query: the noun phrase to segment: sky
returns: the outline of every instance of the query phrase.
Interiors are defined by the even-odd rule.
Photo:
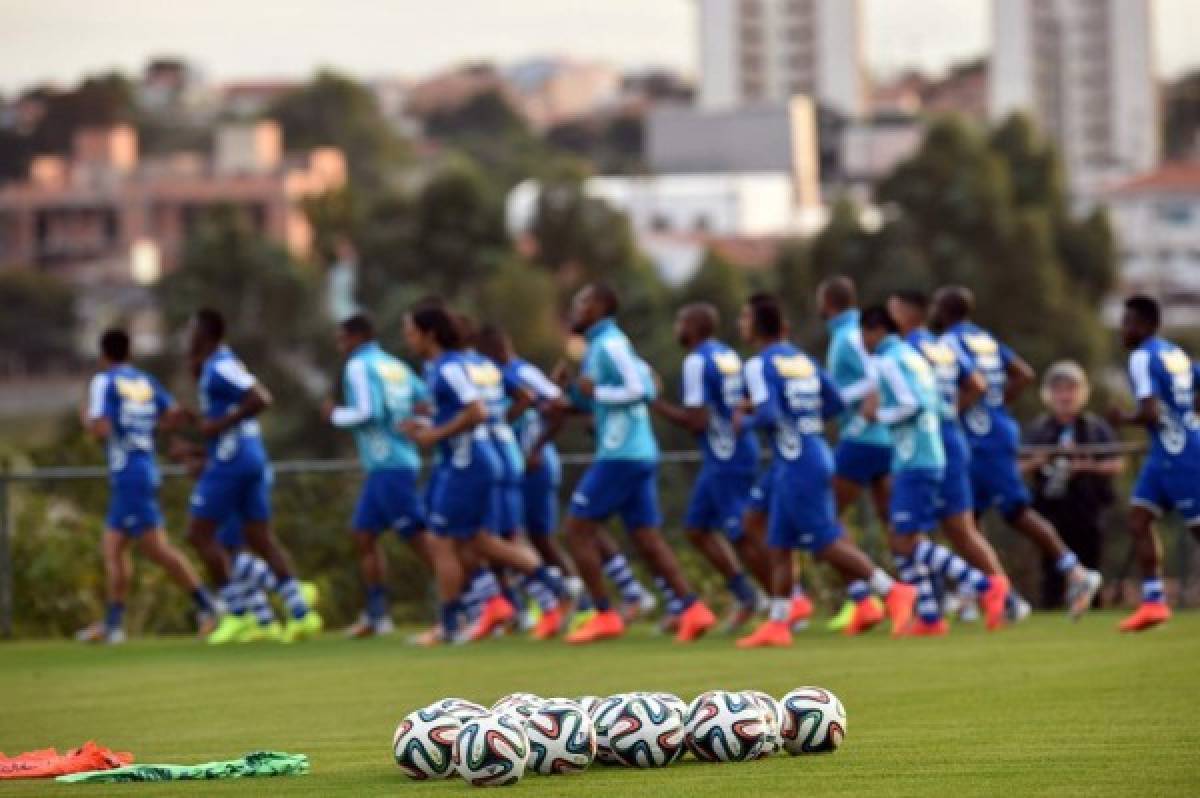
[[[364,77],[395,75],[418,76],[467,59],[513,60],[532,55],[551,54],[603,59],[627,68],[661,64],[691,72],[695,69],[693,0],[299,0],[199,0],[193,3],[164,0],[0,0],[0,91],[11,91],[48,79],[68,86],[85,73],[117,69],[133,74],[155,55],[178,55],[196,63],[213,80],[250,77],[303,77],[324,64]],[[989,0],[864,0],[867,57],[872,70],[881,74],[914,65],[932,71],[983,53],[987,45]],[[1200,65],[1200,43],[1192,21],[1200,0],[1151,0],[1156,6],[1155,34],[1160,74],[1170,77]]]

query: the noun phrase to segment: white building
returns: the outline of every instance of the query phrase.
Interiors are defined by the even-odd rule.
[[[992,0],[992,50],[989,81],[989,114],[996,120],[1016,111],[1030,111],[1046,133],[1056,141],[1064,157],[1073,191],[1088,200],[1125,178],[1152,168],[1158,162],[1159,122],[1149,0]]]
[[[782,102],[797,94],[808,95],[820,103],[853,117],[863,113],[867,94],[863,56],[860,0],[696,0],[699,26],[699,104],[705,109],[723,109],[757,103]]]
[[[1200,162],[1166,164],[1154,171],[1137,176],[1109,191],[1105,196],[1117,238],[1120,255],[1120,294],[1146,293],[1159,299],[1164,305],[1167,324],[1173,325],[1200,325]]]

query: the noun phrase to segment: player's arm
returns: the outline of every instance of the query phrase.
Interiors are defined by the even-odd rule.
[[[836,349],[831,360],[831,374],[852,375],[838,384],[839,395],[844,403],[851,405],[861,401],[876,389],[876,375],[873,360],[859,341],[851,339]]]
[[[335,427],[346,429],[360,426],[370,421],[373,417],[370,386],[370,382],[365,363],[359,358],[348,363],[345,370],[344,380],[351,390],[354,401],[352,405],[335,405],[331,402],[326,405],[326,419]]]
[[[1134,411],[1128,411],[1118,407],[1113,407],[1108,414],[1108,420],[1115,427],[1128,425],[1155,426],[1160,422],[1160,408],[1154,393],[1153,383],[1150,371],[1150,354],[1143,350],[1137,350],[1130,355],[1129,364],[1129,373],[1136,405]]]
[[[598,386],[590,379],[586,377],[580,379],[577,384],[584,395],[589,396],[597,402],[608,405],[625,405],[644,401],[650,398],[636,357],[629,346],[618,340],[610,340],[604,346],[604,352],[614,367],[619,379],[618,384]]]
[[[463,433],[473,429],[486,421],[488,417],[487,407],[477,388],[471,381],[460,364],[456,363],[442,364],[440,375],[450,389],[456,396],[463,408],[456,415],[440,426],[432,426],[419,419],[411,418],[401,423],[400,430],[419,446],[428,448],[446,439]]]
[[[887,357],[875,359],[880,381],[887,386],[892,402],[884,406],[872,407],[874,418],[870,419],[890,425],[902,422],[916,416],[920,410],[920,405],[897,361]]]
[[[705,365],[704,357],[697,353],[691,353],[685,358],[683,366],[683,405],[676,404],[660,396],[655,398],[651,404],[652,409],[671,423],[693,433],[700,433],[707,429],[709,424],[709,410],[706,403],[704,379]]]
[[[954,350],[958,362],[959,374],[958,387],[956,399],[956,409],[960,414],[976,404],[986,394],[987,384],[985,378],[974,366],[963,358],[958,351]]]
[[[204,420],[201,424],[200,432],[207,437],[217,437],[245,420],[255,417],[271,405],[273,399],[265,387],[256,382],[247,389],[240,403],[229,413],[221,418]]]
[[[1007,379],[1005,387],[1004,400],[1006,404],[1016,401],[1020,396],[1036,379],[1036,375],[1032,367],[1022,358],[1013,351],[1002,345],[1001,352]]]
[[[104,374],[97,374],[93,378],[89,386],[87,401],[81,412],[81,419],[85,428],[90,435],[99,440],[107,439],[112,434],[112,426],[107,414],[108,402],[109,378]]]
[[[766,363],[760,358],[754,358],[745,365],[746,386],[749,396],[751,411],[744,422],[752,428],[767,430],[773,429],[779,424],[781,417],[778,400],[773,394],[766,372]]]

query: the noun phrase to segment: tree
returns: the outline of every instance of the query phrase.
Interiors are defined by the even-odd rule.
[[[744,271],[710,250],[696,273],[683,287],[678,298],[678,304],[701,302],[712,304],[718,311],[721,321],[717,336],[731,344],[737,341],[737,317],[749,294],[748,282]]]
[[[34,152],[65,154],[71,150],[75,134],[82,128],[92,126],[106,126],[124,123],[132,124],[136,118],[136,105],[134,89],[126,77],[114,72],[104,75],[88,77],[76,88],[68,92],[49,95],[44,115],[39,122],[31,139]]]
[[[71,287],[56,278],[37,271],[22,269],[0,270],[0,306],[6,310],[0,315],[0,369],[6,371],[39,372],[71,364],[76,360],[76,334],[75,297]]]

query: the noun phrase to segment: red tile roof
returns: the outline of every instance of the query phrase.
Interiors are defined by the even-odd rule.
[[[1200,193],[1200,160],[1167,163],[1155,170],[1138,175],[1114,187],[1109,193],[1113,195],[1125,195],[1145,193]]]

